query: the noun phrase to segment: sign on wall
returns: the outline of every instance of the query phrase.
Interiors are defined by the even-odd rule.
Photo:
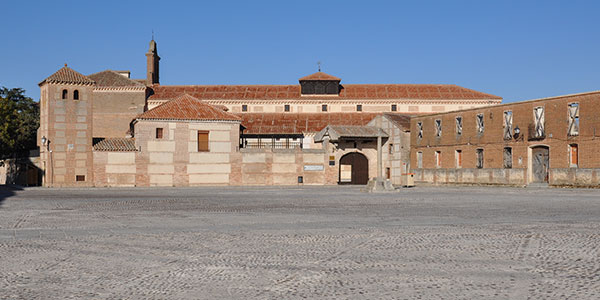
[[[304,165],[304,171],[323,171],[324,169],[323,165]]]

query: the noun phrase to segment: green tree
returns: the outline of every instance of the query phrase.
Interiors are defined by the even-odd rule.
[[[9,89],[5,87],[0,87],[0,158],[23,156],[27,155],[27,151],[36,148],[37,130],[39,126],[39,105],[30,98],[24,95],[24,90],[20,88],[15,88]]]

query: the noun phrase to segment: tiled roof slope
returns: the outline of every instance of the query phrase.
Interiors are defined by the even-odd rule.
[[[410,99],[437,100],[467,100],[472,99],[501,100],[501,97],[480,92],[454,85],[432,84],[347,84],[342,86],[339,97],[313,95],[301,97],[300,92],[300,85],[211,85],[162,86],[158,85],[152,86],[153,92],[149,99],[154,100],[172,99],[185,93],[202,100],[257,100],[312,99]]]
[[[175,99],[162,104],[137,116],[137,119],[152,120],[194,120],[217,121],[240,121],[241,119],[236,115],[226,112],[219,108],[206,103],[187,94],[183,94]]]
[[[319,71],[319,72],[314,73],[303,77],[298,80],[300,81],[341,81],[341,79],[337,77],[324,73]]]
[[[97,143],[93,147],[94,151],[137,151],[135,144],[135,138],[106,138]]]
[[[98,72],[87,76],[96,82],[97,86],[106,87],[145,87],[145,85],[139,82],[130,79],[114,71],[110,70],[106,70],[101,72]]]
[[[410,130],[410,120],[412,118],[408,115],[393,113],[384,113],[385,118],[386,117],[397,126],[397,127],[402,128],[405,130]]]
[[[39,83],[40,86],[44,83],[72,84],[95,84],[94,80],[91,79],[80,73],[66,66],[66,63],[65,66]]]
[[[349,125],[364,126],[376,116],[381,113],[369,113],[361,112],[359,113],[244,113],[236,114],[242,118],[242,125],[245,127],[244,134],[299,134],[320,131],[328,125]]]

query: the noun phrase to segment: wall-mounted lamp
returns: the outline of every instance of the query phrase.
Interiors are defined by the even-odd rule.
[[[519,138],[520,134],[520,129],[517,125],[514,129],[514,133],[513,135],[515,140]]]

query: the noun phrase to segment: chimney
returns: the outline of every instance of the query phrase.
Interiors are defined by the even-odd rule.
[[[114,71],[117,73],[127,78],[130,78],[130,71],[126,70],[122,71]]]

